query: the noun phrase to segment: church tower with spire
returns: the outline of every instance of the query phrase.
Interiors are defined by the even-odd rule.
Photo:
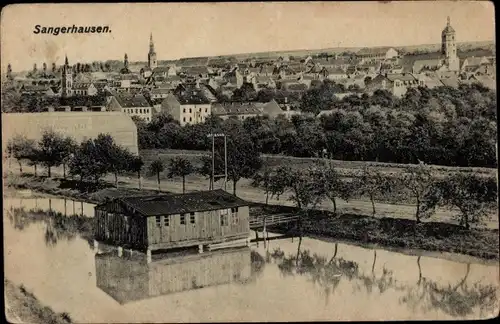
[[[444,55],[445,64],[448,68],[449,71],[459,71],[459,59],[457,53],[455,34],[455,30],[453,28],[450,23],[450,18],[448,15],[447,19],[447,23],[446,27],[442,30],[442,55]]]
[[[67,56],[66,55],[64,65],[62,71],[61,91],[61,95],[64,97],[68,97],[72,95],[73,75],[71,66],[69,64]]]
[[[128,56],[125,52],[124,59],[124,68],[128,70],[129,63],[128,60]]]
[[[152,34],[151,32],[150,36],[150,40],[148,58],[148,67],[152,70],[157,67],[157,60]]]

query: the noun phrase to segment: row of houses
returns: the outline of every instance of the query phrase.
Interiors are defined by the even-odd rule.
[[[47,101],[47,111],[54,112],[93,112],[106,111],[121,112],[131,117],[138,117],[149,123],[155,115],[164,114],[169,114],[182,125],[203,123],[211,116],[216,116],[222,119],[235,118],[241,120],[252,117],[261,116],[268,116],[272,118],[282,115],[289,117],[293,115],[294,111],[287,98],[280,100],[272,100],[268,102],[235,102],[219,103],[208,99],[204,94],[202,89],[195,87],[186,87],[168,93],[160,99],[154,100],[155,104],[143,93],[111,93],[106,96],[89,96],[55,97]]]

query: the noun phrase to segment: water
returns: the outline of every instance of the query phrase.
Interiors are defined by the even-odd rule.
[[[73,211],[73,202],[67,199],[65,210],[63,199],[51,199],[50,208],[67,216],[57,220],[45,213],[31,213],[7,212],[12,207],[49,210],[48,198],[25,199],[4,198],[5,275],[16,284],[24,284],[45,305],[57,312],[68,312],[75,322],[153,322],[254,321],[368,320],[453,319],[490,317],[498,312],[499,264],[461,263],[424,256],[419,257],[378,249],[368,249],[352,245],[305,238],[300,242],[300,258],[295,263],[300,239],[282,239],[269,241],[265,249],[262,242],[256,247],[181,256],[172,256],[146,264],[143,255],[125,252],[119,258],[116,251],[103,245],[96,252],[89,241],[76,234],[80,229],[65,221]],[[93,215],[92,204],[83,204],[83,214]],[[81,214],[81,204],[76,202],[75,214]]]

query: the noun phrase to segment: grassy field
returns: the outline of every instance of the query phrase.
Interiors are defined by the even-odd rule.
[[[386,173],[399,173],[409,164],[404,164],[362,161],[350,161],[323,159],[307,158],[303,158],[280,155],[261,155],[265,166],[272,168],[276,168],[282,165],[286,165],[294,168],[298,168],[302,169],[312,165],[318,161],[331,164],[340,171],[344,171],[348,174],[351,171],[358,170],[366,166],[372,167]],[[141,150],[140,153],[147,167],[153,160],[160,159],[168,163],[173,158],[177,156],[181,156],[189,160],[196,166],[201,166],[201,157],[212,153],[207,151],[159,149],[157,150]],[[493,168],[467,167],[455,167],[435,165],[431,167],[436,171],[440,173],[457,172],[474,172],[487,175],[497,175],[497,169]]]
[[[44,323],[59,324],[72,323],[70,316],[66,313],[57,313],[48,307],[43,306],[37,298],[22,285],[17,286],[7,279],[4,279],[5,312],[7,321],[11,323]]]
[[[70,195],[78,200],[88,201],[89,196],[79,191],[73,191],[71,182],[44,178],[26,179],[26,175],[19,177],[19,169],[13,163],[11,168],[4,164],[4,176],[9,172],[8,180],[16,187],[23,188],[29,185],[31,189],[38,190],[57,195],[61,194]],[[409,219],[413,219],[415,214],[415,207],[413,199],[407,192],[398,190],[393,191],[390,195],[376,197],[376,217],[387,217]],[[141,181],[143,192],[138,190],[138,181],[136,175],[119,176],[118,188],[111,188],[114,178],[111,174],[103,179],[106,184],[102,189],[108,188],[105,194],[128,195],[159,192],[155,175],[145,175]],[[372,212],[371,203],[367,197],[360,197],[346,201],[337,199],[337,209],[339,213],[353,214],[371,216]],[[262,203],[266,201],[266,195],[261,189],[252,187],[250,179],[242,179],[237,184],[237,195],[241,198],[254,203]],[[208,190],[209,180],[199,175],[191,175],[186,178],[186,192]],[[456,210],[438,208],[435,214],[425,221],[447,222],[456,224]],[[181,178],[167,179],[164,171],[161,178],[161,192],[182,193]],[[270,197],[269,204],[276,205],[293,206],[288,192],[278,198]],[[495,209],[490,213],[490,217],[481,225],[490,228],[498,228],[498,215]],[[333,207],[332,201],[324,200],[317,207],[318,209],[331,211]],[[62,177],[62,168],[53,168],[53,177]],[[97,198],[103,197],[102,192],[94,192],[90,195]],[[24,166],[25,172],[33,172],[33,168]],[[223,188],[222,182],[217,182],[215,188]],[[227,185],[228,190],[232,190],[232,182],[229,181]],[[46,174],[45,170],[39,168],[39,175]]]
[[[407,164],[377,163],[378,162],[355,161],[323,160],[326,163],[331,163],[337,170],[343,174],[346,179],[350,179],[354,173],[360,170],[365,166],[369,166],[386,174],[396,175],[402,172],[404,168],[408,166]],[[151,162],[159,158],[164,162],[167,167],[173,158],[181,156],[187,159],[196,167],[201,167],[201,157],[210,153],[209,152],[199,151],[177,150],[145,150],[140,152],[140,154],[145,162],[145,171]],[[264,166],[273,169],[283,165],[298,169],[306,169],[318,160],[317,159],[272,155],[263,155]],[[416,199],[410,193],[409,189],[399,184],[394,184],[391,193],[379,194],[375,197],[378,202],[393,204],[414,204]],[[465,168],[441,166],[432,166],[437,176],[442,177],[455,172],[474,172],[484,176],[488,176],[497,177],[497,169],[487,168]],[[200,185],[207,182],[207,178],[198,174],[193,174],[186,178],[187,183]],[[251,180],[247,179],[242,179],[238,184],[244,191],[252,191],[256,189],[251,187]],[[159,176],[164,181],[170,181],[165,172]],[[369,197],[357,197],[353,200],[369,201]]]

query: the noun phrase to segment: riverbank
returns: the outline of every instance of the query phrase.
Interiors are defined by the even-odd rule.
[[[103,202],[107,199],[126,196],[156,194],[161,193],[165,194],[170,192],[164,191],[142,189],[142,190],[131,188],[115,188],[106,183],[101,183],[95,188],[85,188],[89,190],[83,190],[78,188],[77,181],[59,179],[55,178],[40,177],[36,177],[32,175],[24,175],[22,176],[11,174],[4,176],[4,188],[19,190],[31,190],[35,193],[42,193],[50,196],[67,198],[94,204],[98,204]]]
[[[48,307],[44,306],[37,298],[22,285],[17,286],[7,279],[4,279],[5,312],[7,321],[14,323],[44,323],[63,324],[72,323],[70,316],[66,313],[57,313]]]
[[[442,222],[428,221],[417,224],[414,220],[388,217],[375,217],[350,213],[339,213],[335,216],[331,211],[317,210],[310,213],[309,217],[305,218],[302,223],[302,234],[350,241],[356,244],[376,244],[381,247],[408,249],[416,249],[430,251],[464,254],[488,260],[499,259],[499,229],[474,228],[467,230],[455,224]],[[84,192],[70,188],[61,188],[60,180],[34,177],[8,176],[4,185],[19,189],[29,189],[55,196],[68,198],[96,204],[104,201],[108,198],[138,194],[159,193],[154,190],[140,190],[128,188],[102,188],[92,192]],[[296,208],[287,206],[268,206],[255,202],[250,208],[250,215],[292,213],[297,213]],[[295,226],[275,226],[269,229],[276,232],[297,235],[300,234]]]
[[[303,235],[321,238],[329,238],[338,239],[358,245],[376,244],[377,246],[398,249],[413,249],[433,252],[454,253],[467,255],[487,260],[499,260],[499,229],[474,228],[467,230],[459,225],[439,222],[424,222],[417,224],[414,220],[386,217],[378,218],[355,214],[333,214],[332,212],[315,210],[310,212],[309,216],[303,218],[301,229]],[[293,208],[282,206],[269,206],[261,205],[252,207],[251,213],[289,213],[298,212]],[[299,236],[300,232],[297,226],[293,225],[278,225],[269,227],[269,231]]]

